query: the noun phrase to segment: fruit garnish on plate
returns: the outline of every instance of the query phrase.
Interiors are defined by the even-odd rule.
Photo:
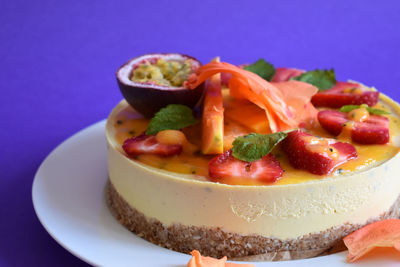
[[[393,247],[400,252],[400,219],[388,219],[386,220],[378,221],[367,225],[346,236],[343,240],[349,252],[347,258],[347,262],[352,262],[356,261],[361,257],[376,247]]]
[[[194,249],[191,253],[192,257],[189,262],[188,261],[187,267],[256,267],[252,264],[239,264],[227,262],[227,258],[225,255],[224,257],[220,259],[216,259],[211,257],[202,256],[199,251],[195,250]]]
[[[339,142],[334,139],[324,138],[311,135],[298,130],[289,133],[287,137],[282,144],[283,149],[286,153],[292,166],[298,169],[304,169],[314,174],[321,175],[325,175],[331,173],[334,168],[348,161],[357,157],[357,153],[355,147],[348,143]]]
[[[369,107],[364,104],[359,106],[354,105],[344,106],[339,111],[335,110],[323,110],[318,113],[318,120],[323,128],[330,133],[336,136],[340,134],[343,135],[347,135],[351,137],[352,141],[362,144],[384,144],[388,143],[390,139],[389,130],[389,119],[381,115],[390,114],[383,110]]]
[[[137,111],[146,117],[150,118],[159,110],[169,104],[182,104],[190,107],[194,107],[201,97],[203,89],[202,85],[190,90],[184,86],[186,79],[200,67],[201,63],[196,59],[186,55],[173,53],[165,54],[157,53],[159,54],[147,54],[130,60],[119,68],[116,74],[117,80],[121,93],[130,105]]]

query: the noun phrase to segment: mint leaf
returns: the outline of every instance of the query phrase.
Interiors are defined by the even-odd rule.
[[[271,81],[272,77],[275,75],[276,71],[275,67],[271,64],[267,62],[263,59],[260,59],[254,63],[250,65],[245,66],[244,69],[254,73],[261,77],[262,78],[268,81]]]
[[[374,108],[367,106],[369,105],[363,104],[361,105],[346,105],[341,107],[339,111],[348,113],[349,112],[355,109],[361,108],[365,108],[370,114],[379,115],[387,115],[391,113],[384,110]]]
[[[387,115],[391,113],[384,110],[378,109],[377,109],[369,107],[367,107],[367,109],[370,114],[381,115]]]
[[[336,82],[335,74],[333,69],[329,70],[318,70],[308,71],[298,76],[291,78],[294,80],[296,80],[304,82],[311,84],[315,86],[320,90],[325,90],[330,88],[334,86]]]
[[[188,107],[184,105],[176,104],[171,104],[163,108],[158,111],[151,120],[146,131],[146,135],[153,135],[163,130],[178,130],[188,126],[196,124],[197,120],[193,117],[192,110]]]
[[[360,107],[359,105],[344,105],[346,106],[342,106],[339,111],[348,113],[349,112],[355,109],[361,108]]]
[[[238,137],[233,141],[232,155],[236,158],[248,162],[252,162],[260,159],[264,156],[270,153],[276,145],[287,137],[287,132],[276,132],[278,133],[268,134],[269,135],[262,134],[252,133],[245,136]]]

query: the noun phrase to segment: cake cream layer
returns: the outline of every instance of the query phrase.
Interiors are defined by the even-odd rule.
[[[362,224],[372,217],[377,216],[389,210],[400,194],[400,181],[397,177],[400,172],[400,154],[384,161],[379,165],[360,172],[301,183],[284,185],[257,186],[228,185],[192,179],[191,175],[178,174],[151,167],[126,157],[120,146],[115,140],[112,119],[127,103],[121,102],[110,115],[107,125],[108,159],[109,177],[117,192],[132,206],[149,218],[155,218],[167,226],[176,223],[191,226],[220,227],[227,231],[242,234],[255,234],[283,239],[294,238],[314,232],[322,231],[345,223]],[[391,99],[385,98],[385,102],[398,111],[398,107]]]

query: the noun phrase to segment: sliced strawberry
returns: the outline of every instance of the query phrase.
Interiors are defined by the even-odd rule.
[[[262,159],[252,162],[247,162],[237,159],[232,156],[232,151],[228,149],[228,151],[213,158],[209,163],[209,176],[215,181],[225,178],[248,178],[270,183],[275,182],[282,176],[283,170],[280,165],[278,160],[271,154],[266,155]]]
[[[356,83],[340,82],[336,82],[336,85],[330,89],[320,92],[314,95],[311,100],[313,105],[317,107],[324,107],[339,108],[345,105],[357,105],[366,104],[370,106],[375,105],[378,101],[379,96],[379,92],[375,91],[368,91],[363,89],[361,85]]]
[[[346,122],[349,121],[347,114],[347,113],[342,112],[334,110],[325,110],[318,112],[318,113],[317,117],[320,124],[325,130],[332,134],[336,136],[340,134]]]
[[[389,119],[386,117],[374,115],[370,115],[368,120],[361,122],[356,123],[352,132],[352,141],[363,144],[384,144],[388,143],[390,139],[389,128]]]
[[[359,87],[360,89],[362,88],[360,84],[356,83],[348,82],[341,82],[337,81],[333,87],[328,90],[331,90],[333,92],[341,92],[345,90],[350,88],[350,89],[354,88],[358,89]]]
[[[144,133],[136,137],[130,138],[125,141],[122,146],[123,150],[130,156],[135,156],[143,154],[153,154],[165,157],[180,154],[182,151],[182,145],[177,144],[171,145],[163,144],[159,143],[154,135],[145,135]]]
[[[272,82],[279,82],[288,81],[291,79],[289,78],[295,77],[300,75],[305,72],[304,71],[293,68],[276,68],[276,72],[272,79]]]
[[[318,175],[325,175],[331,173],[333,169],[349,160],[357,157],[357,152],[353,145],[346,143],[338,142],[333,139],[315,137],[311,135],[298,130],[289,133],[286,139],[282,143],[283,150],[285,151],[292,166],[298,169],[303,169]]]
[[[390,138],[389,131],[389,122],[388,118],[382,116],[374,115],[369,115],[368,119],[362,122],[352,122],[351,137],[353,141],[362,144],[384,144],[388,142]],[[327,131],[335,136],[340,134],[343,128],[345,123],[349,121],[347,114],[343,112],[330,110],[326,110],[318,112],[318,119],[322,127]]]

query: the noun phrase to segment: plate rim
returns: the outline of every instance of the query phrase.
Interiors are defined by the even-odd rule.
[[[86,263],[94,266],[98,266],[98,264],[76,252],[71,248],[69,247],[56,236],[51,230],[48,226],[38,210],[37,198],[35,195],[35,189],[38,185],[38,176],[45,163],[48,159],[52,157],[57,150],[68,142],[75,137],[91,128],[95,128],[101,125],[106,123],[106,119],[103,119],[79,130],[66,138],[60,143],[53,148],[42,161],[39,166],[35,173],[31,188],[31,197],[34,210],[36,216],[43,227],[46,231],[59,245],[65,249],[70,253],[79,259]]]

